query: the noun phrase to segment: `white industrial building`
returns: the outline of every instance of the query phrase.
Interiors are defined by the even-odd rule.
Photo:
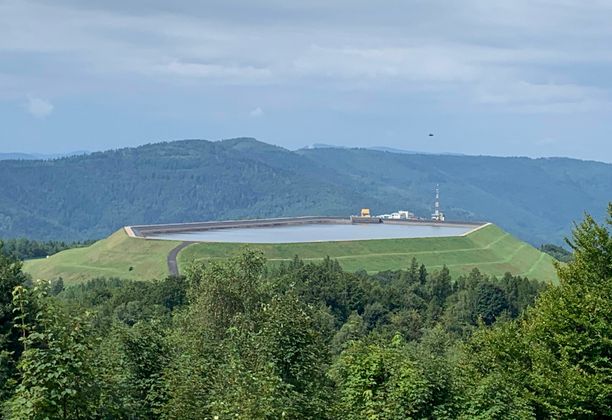
[[[405,210],[399,210],[399,211],[391,213],[392,214],[385,214],[377,216],[378,217],[382,219],[408,220],[417,220],[418,218],[415,214],[409,211]]]

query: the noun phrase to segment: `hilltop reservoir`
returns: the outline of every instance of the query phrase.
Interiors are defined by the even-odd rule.
[[[348,241],[387,239],[444,237],[463,236],[480,227],[484,223],[415,221],[379,220],[375,223],[354,219],[324,217],[306,217],[300,218],[265,219],[255,220],[192,223],[165,225],[128,226],[126,230],[130,236],[148,239],[190,242],[253,243],[298,243]]]
[[[484,223],[462,222],[447,222],[444,214],[440,208],[439,186],[436,184],[434,210],[430,220],[420,218],[408,210],[402,210],[389,214],[373,216],[368,208],[362,208],[360,214],[348,218],[307,216],[303,217],[188,223],[157,225],[126,226],[125,231],[130,237],[147,239],[192,242],[240,243],[255,244],[277,244],[327,242],[444,237],[463,236],[485,225]]]

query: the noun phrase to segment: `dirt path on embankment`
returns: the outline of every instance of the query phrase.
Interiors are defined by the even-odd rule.
[[[182,242],[182,243],[170,251],[167,257],[167,261],[168,271],[171,276],[179,276],[180,274],[177,261],[177,257],[179,252],[194,242]]]

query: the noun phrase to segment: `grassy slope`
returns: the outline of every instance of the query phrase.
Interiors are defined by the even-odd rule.
[[[446,264],[454,275],[465,274],[475,267],[488,274],[501,275],[508,271],[514,274],[520,274],[546,281],[556,281],[556,276],[552,263],[552,258],[493,225],[489,225],[465,237],[428,238],[282,244],[255,244],[250,247],[262,250],[273,265],[289,260],[298,255],[305,260],[316,261],[328,256],[337,259],[346,270],[353,271],[364,269],[370,272],[408,268],[413,256],[433,271]],[[167,273],[166,258],[171,249],[181,243],[172,241],[153,241],[130,238],[121,230],[104,240],[97,242],[90,247],[68,250],[45,259],[25,262],[25,270],[35,278],[53,279],[62,276],[66,282],[78,282],[98,276],[145,280],[164,277]],[[238,254],[247,245],[226,243],[198,243],[185,248],[179,255],[179,266],[184,268],[193,260],[208,261]]]
[[[454,275],[469,273],[475,267],[486,273],[500,276],[507,272],[524,275],[546,281],[557,281],[552,258],[493,225],[489,225],[464,237],[374,240],[360,241],[282,244],[255,244],[250,247],[262,250],[267,258],[274,263],[291,260],[296,254],[306,260],[316,261],[328,256],[337,259],[346,270],[353,271],[364,269],[369,272],[373,272],[408,268],[413,255],[431,270],[436,270],[446,264]],[[179,266],[184,267],[194,260],[206,261],[216,259],[222,259],[240,252],[247,245],[224,243],[198,243],[185,248],[179,255]]]
[[[97,277],[118,277],[128,279],[148,280],[158,278],[162,278],[167,275],[167,266],[166,257],[171,250],[181,242],[165,241],[152,241],[129,238],[122,229],[105,239],[97,242],[88,247],[67,250],[44,259],[25,261],[24,270],[35,278],[54,279],[61,276],[68,283],[74,283]],[[130,272],[129,267],[134,267]]]

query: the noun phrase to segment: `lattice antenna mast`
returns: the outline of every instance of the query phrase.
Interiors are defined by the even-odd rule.
[[[442,213],[440,209],[439,194],[439,184],[436,184],[436,188],[435,191],[436,191],[434,207],[434,211],[432,215],[432,220],[441,222],[445,220],[444,214]]]
[[[435,215],[438,216],[439,214],[440,209],[439,196],[439,184],[437,184],[436,187],[435,206]]]

